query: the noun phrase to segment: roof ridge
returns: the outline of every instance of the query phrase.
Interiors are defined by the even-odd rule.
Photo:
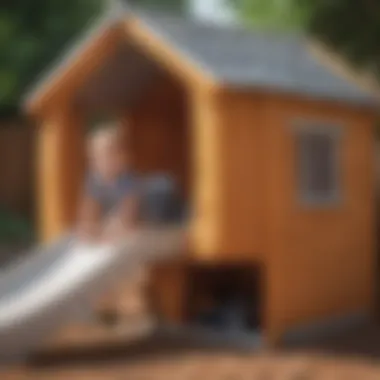
[[[306,33],[294,30],[269,28],[250,26],[242,23],[240,24],[222,25],[215,22],[210,23],[200,19],[191,16],[186,12],[179,12],[178,10],[168,9],[164,9],[157,7],[149,7],[139,6],[135,4],[131,4],[129,0],[109,0],[111,11],[110,13],[115,15],[119,18],[128,13],[137,17],[154,17],[165,17],[175,19],[179,21],[199,27],[206,31],[215,32],[214,31],[238,34],[271,36],[272,37],[293,38],[303,42],[309,37]]]
[[[261,27],[249,26],[246,24],[234,24],[228,25],[205,21],[180,12],[176,11],[138,7],[134,7],[129,10],[138,17],[166,17],[170,18],[200,27],[205,30],[216,31],[225,31],[231,33],[259,34],[262,35],[271,35],[275,37],[280,36],[292,37],[302,39],[309,37],[306,33],[295,30],[267,28]],[[115,0],[119,2],[123,0]]]
[[[137,12],[136,16],[149,27],[152,33],[157,33],[186,58],[198,65],[202,70],[206,70],[219,80],[232,86],[252,86],[273,88],[318,97],[367,103],[371,97],[368,93],[347,79],[339,75],[310,54],[310,45],[311,39],[308,34],[295,31],[282,32],[278,30],[259,28],[250,28],[246,26],[228,26],[212,24],[173,13],[141,10]]]

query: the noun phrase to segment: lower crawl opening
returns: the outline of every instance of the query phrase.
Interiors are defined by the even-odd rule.
[[[261,310],[260,275],[258,267],[243,265],[215,265],[211,266],[197,265],[193,265],[189,270],[189,299],[188,320],[191,325],[199,326],[223,332],[231,331],[253,333],[260,332],[261,324]]]

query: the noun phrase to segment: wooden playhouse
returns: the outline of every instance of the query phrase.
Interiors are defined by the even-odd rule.
[[[335,323],[350,323],[370,317],[374,305],[375,271],[374,179],[373,154],[375,112],[369,97],[344,79],[337,76],[313,57],[302,37],[211,26],[173,15],[124,9],[121,3],[103,16],[69,54],[65,56],[27,97],[26,108],[37,120],[39,127],[39,208],[41,241],[55,239],[73,222],[84,171],[84,134],[90,119],[101,111],[128,124],[135,169],[142,173],[167,172],[175,178],[181,192],[190,205],[191,249],[179,261],[154,268],[152,276],[155,312],[165,321],[172,323],[189,323],[196,314],[201,297],[207,298],[216,282],[223,283],[221,293],[234,289],[255,305],[257,323],[268,341],[275,342],[292,335]]]

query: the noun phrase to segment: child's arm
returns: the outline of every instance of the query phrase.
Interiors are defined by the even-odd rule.
[[[92,197],[86,194],[82,198],[79,209],[79,213],[77,223],[77,233],[79,238],[85,240],[96,240],[100,237],[101,229],[100,207],[97,201]]]
[[[123,199],[118,208],[112,216],[108,219],[104,228],[103,235],[102,237],[107,240],[111,240],[120,238],[136,227],[138,222],[139,206],[139,197],[134,194],[132,195],[128,195]]]

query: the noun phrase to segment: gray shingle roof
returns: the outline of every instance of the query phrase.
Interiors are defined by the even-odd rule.
[[[138,18],[148,29],[185,58],[220,83],[239,88],[255,88],[264,90],[288,92],[316,98],[329,99],[357,104],[374,105],[375,98],[361,89],[355,84],[340,76],[326,65],[322,63],[310,52],[307,39],[303,36],[290,33],[278,33],[240,28],[225,27],[205,24],[185,16],[159,12],[149,12],[136,9],[124,4],[122,0],[114,0],[113,4],[76,45],[59,59],[59,64],[54,66],[25,97],[25,105],[43,86],[48,84],[56,72],[70,65],[75,56],[79,55],[82,48],[97,35],[114,23],[131,15]]]
[[[290,33],[281,34],[273,32],[252,30],[245,28],[232,28],[207,25],[195,20],[190,20],[183,17],[155,12],[134,12],[154,34],[159,36],[188,59],[217,80],[230,86],[245,87],[255,87],[293,92],[316,97],[333,99],[358,103],[372,103],[373,99],[370,95],[356,85],[335,73],[331,69],[321,62],[311,53],[307,39],[303,36]]]

